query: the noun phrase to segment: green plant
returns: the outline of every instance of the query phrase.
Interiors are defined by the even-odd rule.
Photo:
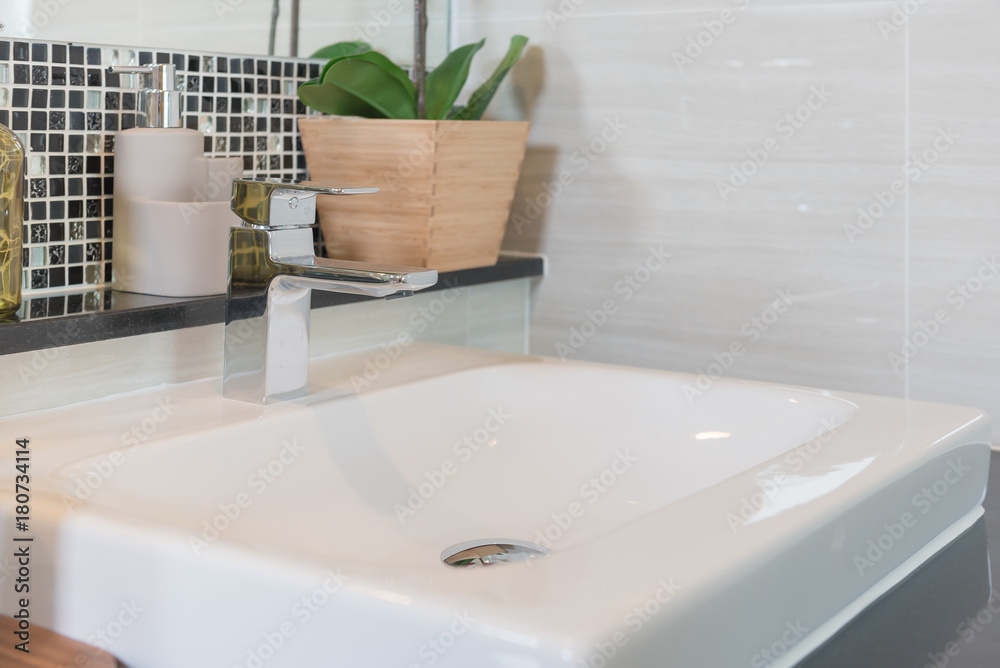
[[[402,68],[364,42],[342,42],[325,47],[314,53],[314,57],[329,58],[319,77],[302,84],[298,90],[299,99],[310,108],[329,114],[396,119],[479,120],[507,73],[519,59],[528,40],[523,35],[514,35],[505,56],[492,74],[471,96],[467,104],[455,109],[455,103],[468,78],[472,58],[483,47],[485,40],[460,47],[451,52],[438,67],[426,74],[424,95],[420,95],[417,87]],[[423,77],[422,67],[417,66],[414,78],[419,82]]]

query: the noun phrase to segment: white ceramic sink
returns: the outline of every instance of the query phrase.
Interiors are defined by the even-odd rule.
[[[305,400],[264,407],[221,399],[217,382],[192,383],[5,421],[3,431],[31,436],[38,486],[49,492],[36,509],[39,558],[47,560],[53,586],[44,596],[53,626],[70,636],[93,640],[126,604],[143,609],[107,646],[132,668],[310,666],[547,668],[557,666],[790,666],[966,528],[980,515],[988,468],[989,419],[972,409],[737,381],[722,381],[690,403],[685,398],[686,375],[434,346],[415,346],[369,384],[361,379],[366,355],[315,362],[311,374],[316,391]],[[549,549],[547,556],[485,568],[455,569],[441,563],[443,549],[476,540],[523,540]]]

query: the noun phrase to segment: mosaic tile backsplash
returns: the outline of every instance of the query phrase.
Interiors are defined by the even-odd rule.
[[[114,153],[115,132],[136,126],[136,96],[130,76],[107,73],[108,66],[172,62],[177,69],[184,98],[186,127],[204,132],[206,157],[242,157],[246,175],[302,180],[305,176],[305,162],[295,120],[308,112],[295,95],[299,83],[318,75],[320,63],[309,60],[153,50],[31,41],[0,40],[0,122],[18,134],[26,149],[26,196],[23,261],[24,298],[63,291],[98,288],[111,281]]]

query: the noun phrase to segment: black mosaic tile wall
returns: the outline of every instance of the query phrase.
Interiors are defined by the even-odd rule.
[[[295,94],[299,83],[318,75],[320,63],[303,59],[269,58],[43,42],[0,40],[0,121],[20,137],[26,148],[26,195],[23,261],[23,282],[25,298],[69,290],[96,289],[110,282],[112,257],[114,144],[116,132],[136,126],[136,94],[131,87],[133,76],[107,73],[108,66],[174,62],[185,94],[185,126],[205,133],[205,156],[242,157],[247,175],[292,179],[305,179],[305,162],[295,120],[307,113]]]

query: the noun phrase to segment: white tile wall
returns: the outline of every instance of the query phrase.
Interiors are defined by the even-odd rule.
[[[910,333],[915,344],[936,312],[943,311],[949,320],[912,358],[910,366],[911,394],[916,397],[986,407],[1000,420],[1000,267],[992,261],[1000,259],[1000,125],[997,121],[1000,102],[1000,44],[990,27],[1000,24],[1000,5],[982,0],[959,0],[928,4],[925,12],[914,15],[910,23],[910,147],[913,154],[931,145],[940,128],[950,128],[958,139],[910,190]]]
[[[504,247],[547,254],[551,271],[538,288],[530,348],[537,353],[698,372],[737,342],[746,350],[727,370],[727,375],[966,404],[1000,412],[1000,280],[989,282],[961,311],[947,301],[950,289],[973,278],[984,258],[1000,252],[1000,149],[998,3],[982,0],[921,3],[908,20],[893,19],[893,2],[634,0],[573,2],[512,0],[457,0],[457,30],[460,43],[488,36],[487,55],[474,75],[489,73],[513,32],[529,35],[532,47],[493,107],[495,117],[533,120],[528,156]],[[890,358],[938,308],[948,309],[949,321],[908,363],[893,365]],[[903,162],[928,148],[949,127],[957,137],[916,182],[904,179]],[[723,201],[716,186],[753,153],[772,140],[768,161]],[[888,191],[900,179],[900,193],[866,229],[857,228],[860,208],[880,213],[876,194]],[[641,268],[653,246],[671,255],[661,268],[648,274]],[[826,101],[804,107],[816,87],[831,93]],[[566,182],[553,197],[542,190],[562,173]],[[691,40],[702,43],[679,68],[675,54],[684,54]],[[776,124],[787,114],[797,114],[799,127]],[[626,275],[641,287],[627,291]],[[624,127],[617,138],[607,123]]]
[[[33,4],[28,0],[5,0],[4,17],[8,25],[5,35],[47,40],[129,45],[156,48],[266,55],[273,0],[78,0]],[[300,56],[306,56],[329,43],[364,38],[398,62],[412,61],[413,14],[410,0],[300,0]],[[447,10],[448,0],[429,0],[428,62],[438,62],[446,53],[448,31]],[[290,3],[282,1],[276,37],[276,55],[289,55]]]

